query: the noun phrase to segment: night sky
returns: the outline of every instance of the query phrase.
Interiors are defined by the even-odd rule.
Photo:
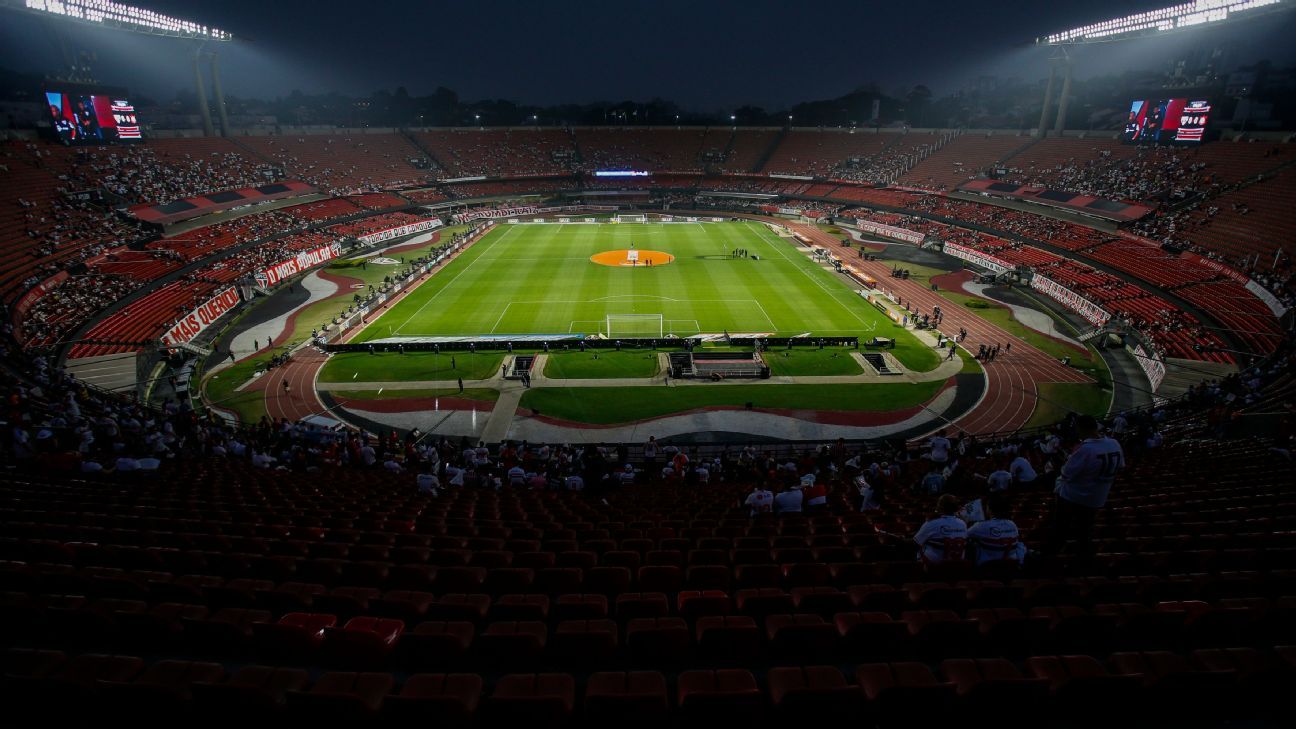
[[[313,0],[143,0],[137,5],[227,29],[250,40],[220,46],[226,93],[267,98],[294,91],[360,94],[403,85],[413,94],[425,94],[442,85],[453,89],[464,99],[503,98],[538,104],[663,97],[703,112],[750,103],[776,109],[803,100],[835,97],[872,81],[889,93],[923,82],[937,94],[952,92],[983,73],[1032,80],[1046,75],[1048,49],[1032,46],[1035,36],[1132,12],[1171,5],[1170,0],[1095,0],[1037,3],[833,0],[819,2],[636,0],[523,2],[488,0],[472,2]],[[78,27],[65,32],[73,46],[97,51],[96,73],[101,81],[165,99],[193,84],[183,43]],[[0,10],[0,67],[40,73],[61,66],[57,37],[44,20]],[[1198,42],[1183,36],[1171,39],[1085,49],[1082,75],[1153,66],[1178,44]],[[1256,23],[1247,33],[1268,32],[1269,36],[1241,44],[1242,62],[1292,53],[1282,36],[1293,28],[1289,16],[1284,23]]]

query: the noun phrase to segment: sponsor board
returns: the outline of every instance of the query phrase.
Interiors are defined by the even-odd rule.
[[[1030,284],[1032,288],[1052,298],[1080,315],[1096,327],[1104,325],[1111,318],[1111,314],[1090,300],[1052,280],[1035,273]]]
[[[442,220],[435,218],[404,225],[358,237],[357,239],[361,244],[368,245],[393,239],[407,235],[427,231],[442,226]]]
[[[1133,346],[1127,346],[1127,350],[1132,354],[1148,378],[1153,392],[1159,389],[1165,377],[1166,369],[1164,362],[1154,354],[1150,354],[1140,343]]]
[[[283,280],[306,270],[314,266],[337,257],[340,252],[340,242],[334,242],[318,248],[301,252],[292,257],[279,262],[254,275],[259,285],[266,288],[273,287]]]
[[[917,232],[860,218],[856,220],[856,225],[861,231],[868,232],[903,241],[918,244],[923,243],[924,235]]]
[[[942,247],[945,253],[998,273],[1003,273],[1016,268],[1007,262],[985,253],[951,242],[945,242]]]
[[[223,315],[236,307],[241,302],[236,287],[230,286],[220,291],[187,314],[169,328],[162,338],[163,343],[170,346],[191,341]]]

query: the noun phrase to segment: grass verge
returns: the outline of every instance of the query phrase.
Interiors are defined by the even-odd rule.
[[[551,379],[601,379],[624,378],[649,378],[659,373],[659,359],[657,350],[625,350],[621,351],[599,351],[550,353],[546,358],[544,376]]]
[[[520,406],[537,410],[544,415],[572,421],[596,424],[614,424],[662,416],[712,406],[742,406],[749,402],[756,408],[831,411],[885,412],[913,407],[927,401],[939,390],[943,383],[936,381],[899,386],[892,384],[812,385],[738,385],[600,388],[539,388],[526,391]]]
[[[465,352],[445,353],[416,352],[403,354],[387,352],[371,354],[364,352],[347,352],[333,355],[321,370],[318,380],[322,383],[371,382],[453,381],[459,378],[477,380],[490,378],[499,372],[505,356],[502,352],[481,352],[474,354]]]

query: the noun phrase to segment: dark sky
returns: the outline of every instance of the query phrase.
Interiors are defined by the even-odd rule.
[[[815,2],[699,0],[552,0],[546,3],[513,1],[351,0],[139,0],[140,6],[227,29],[251,40],[220,46],[226,93],[270,97],[292,91],[362,93],[403,85],[417,95],[442,85],[455,89],[463,99],[497,97],[538,104],[665,97],[694,110],[715,111],[749,103],[775,108],[806,99],[830,98],[874,80],[887,92],[925,82],[938,94],[951,91],[983,72],[1034,79],[1046,74],[1046,49],[1032,47],[1033,37],[1088,22],[1172,4],[1170,0],[1085,0],[1081,2],[969,2],[838,0]],[[68,31],[62,37],[98,53],[97,74],[102,81],[165,99],[193,84],[183,43],[80,28]],[[0,9],[0,65],[28,72],[59,67],[59,35],[44,21]],[[1087,52],[1085,70],[1092,74],[1157,63],[1157,42],[1103,47]],[[1244,54],[1291,53],[1279,36],[1242,46]]]

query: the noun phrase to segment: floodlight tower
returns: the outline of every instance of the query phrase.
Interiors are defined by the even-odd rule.
[[[203,53],[204,45],[209,42],[229,42],[235,38],[231,33],[196,22],[179,19],[149,10],[107,0],[0,0],[0,8],[37,14],[47,18],[140,34],[194,40],[197,44],[194,56],[195,83],[205,135],[212,136],[214,132],[202,77],[202,64],[204,55],[210,59],[210,73],[223,135],[229,134],[229,125],[214,52]]]
[[[1038,137],[1045,137],[1049,109],[1052,103],[1053,88],[1059,66],[1063,68],[1064,78],[1054,129],[1055,133],[1060,134],[1064,128],[1074,63],[1067,49],[1073,45],[1123,41],[1175,32],[1180,32],[1201,26],[1243,21],[1296,7],[1296,0],[1190,0],[1181,4],[1095,23],[1037,38],[1036,44],[1055,46],[1057,52],[1050,57],[1050,75],[1038,129]]]

